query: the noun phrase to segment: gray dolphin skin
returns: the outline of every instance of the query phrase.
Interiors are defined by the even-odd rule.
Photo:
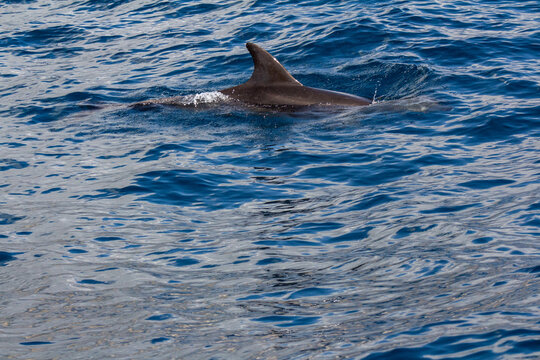
[[[246,82],[240,85],[219,91],[233,99],[249,104],[256,105],[281,106],[310,106],[314,105],[325,106],[363,106],[371,104],[371,101],[365,98],[345,93],[308,87],[303,85],[292,76],[271,54],[256,44],[247,42],[246,46],[252,56],[254,64],[254,70],[250,79]]]

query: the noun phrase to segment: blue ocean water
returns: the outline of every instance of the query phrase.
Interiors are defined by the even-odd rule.
[[[0,11],[0,338],[2,358],[119,358],[440,359],[531,359],[540,357],[540,5],[535,1],[292,1],[39,0],[1,2]],[[352,93],[377,100],[368,107],[301,113],[248,108],[208,102],[214,91],[241,83],[251,75],[252,62],[244,44],[250,41],[265,47],[304,85]],[[144,111],[127,106],[136,101],[178,95],[192,96],[193,106],[186,108],[155,107]]]

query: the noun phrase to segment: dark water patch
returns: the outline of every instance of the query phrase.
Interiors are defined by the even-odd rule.
[[[175,2],[169,1],[160,1],[158,2],[153,2],[146,4],[144,4],[135,10],[135,13],[148,13],[150,14],[159,13],[163,11],[172,9],[176,9],[177,4]]]
[[[41,54],[36,58],[43,59],[47,59],[68,58],[73,58],[78,56],[82,54],[85,49],[81,47],[74,47],[66,48],[62,47],[62,48],[45,49],[41,50],[36,50],[36,54],[37,53]],[[20,55],[29,55],[21,51]],[[25,52],[28,53],[28,51]]]
[[[404,126],[400,128],[388,130],[389,133],[395,133],[411,135],[415,135],[432,136],[436,133],[435,131],[429,128],[424,128],[412,126]]]
[[[511,348],[513,349],[508,350],[508,354],[535,354],[537,353],[539,348],[540,348],[540,339],[532,339],[530,340],[516,341],[512,342],[513,347]]]
[[[311,287],[313,288],[306,288],[295,292],[291,294],[286,298],[291,299],[296,299],[305,297],[324,296],[329,295],[335,292],[335,289],[325,288]]]
[[[474,204],[468,204],[452,206],[442,206],[438,207],[428,210],[424,210],[420,211],[420,212],[425,214],[444,213],[453,213],[465,210],[472,207],[477,207],[481,205],[477,203],[472,203]]]
[[[253,300],[260,299],[267,297],[272,298],[277,298],[282,297],[288,293],[287,291],[281,291],[277,292],[273,292],[255,295],[251,295],[246,297],[236,299],[239,301]]]
[[[256,263],[256,265],[267,265],[279,263],[286,261],[284,260],[276,257],[272,257],[270,258],[266,258],[261,260]]]
[[[147,151],[144,155],[145,156],[138,161],[142,161],[140,162],[157,160],[165,156],[169,153],[184,152],[188,152],[192,151],[192,150],[184,146],[176,144],[163,144],[165,145],[160,145],[152,149]]]
[[[132,249],[141,247],[143,245],[137,244],[130,244],[125,246],[124,245],[123,249]]]
[[[92,38],[91,38],[86,42],[89,44],[105,44],[111,42],[115,42],[115,40],[119,40],[123,38],[123,36],[121,35],[103,35],[99,36],[96,36]]]
[[[55,192],[57,192],[65,190],[65,189],[58,187],[54,187],[56,188],[51,188],[47,190],[42,191],[41,194],[47,194]]]
[[[182,248],[176,248],[172,249],[163,251],[154,252],[146,254],[147,256],[156,255],[161,255],[172,254],[177,252],[184,251],[184,249]]]
[[[54,342],[42,341],[31,341],[27,342],[23,342],[19,343],[21,345],[28,346],[32,346],[47,345],[54,344]]]
[[[394,238],[398,239],[407,237],[414,233],[425,232],[437,226],[437,224],[430,224],[432,225],[423,226],[403,227],[397,231],[395,235],[394,234]]]
[[[101,281],[93,279],[82,279],[84,280],[77,281],[77,283],[82,284],[96,285],[105,284],[110,284],[114,282],[110,281]]]
[[[75,40],[81,40],[86,32],[83,28],[70,25],[61,25],[57,26],[53,26],[22,32],[14,33],[11,42],[18,42],[24,45],[38,47],[54,44],[67,43],[72,42]]]
[[[4,0],[3,3],[8,4],[29,4],[34,3],[38,0]]]
[[[322,243],[330,244],[342,242],[346,242],[362,240],[366,239],[369,235],[369,232],[375,227],[368,226],[364,227],[361,227],[351,231],[343,235],[335,237],[326,237],[321,240]]]
[[[358,202],[354,205],[340,212],[358,211],[365,210],[369,209],[376,206],[398,200],[398,198],[390,196],[386,194],[373,193],[365,196]]]
[[[147,254],[147,256],[156,255],[166,255],[173,254],[179,252],[186,252],[194,254],[203,254],[217,252],[215,251],[219,248],[215,247],[209,247],[205,248],[196,248],[192,249],[180,248],[175,248],[168,250],[154,252]]]
[[[194,265],[200,263],[200,261],[196,259],[187,257],[183,257],[185,258],[181,258],[175,259],[170,261],[169,264],[177,267],[181,267]]]
[[[430,359],[435,356],[439,357],[454,358],[460,354],[467,353],[466,359],[498,359],[502,356],[519,353],[520,354],[527,354],[537,352],[540,339],[530,339],[531,336],[540,337],[540,331],[526,329],[506,330],[502,329],[486,333],[450,336],[444,336],[434,341],[419,347],[403,347],[381,352],[373,353],[363,358],[364,360],[389,359]],[[504,340],[505,347],[496,352],[492,350],[494,345]]]
[[[220,209],[237,207],[244,203],[256,200],[260,201],[269,199],[280,198],[284,195],[284,191],[260,184],[240,185],[234,183],[242,179],[244,175],[237,173],[222,174],[214,173],[199,173],[193,170],[171,170],[167,171],[153,171],[139,175],[135,180],[135,184],[123,188],[98,190],[102,194],[91,196],[87,195],[81,198],[99,199],[104,198],[116,198],[126,195],[144,195],[138,199],[154,203],[177,206],[187,206],[200,207],[208,211],[212,211]]]
[[[99,0],[88,0],[88,1],[77,4],[77,8],[80,10],[95,11],[99,11],[112,10],[122,5],[127,4],[131,2],[131,0],[113,0],[109,1]]]
[[[129,157],[129,156],[134,155],[140,152],[140,150],[132,150],[123,154],[117,155],[103,155],[97,156],[97,159],[105,159],[103,160],[112,159],[117,159]]]
[[[448,262],[447,260],[439,260],[435,262],[433,266],[427,266],[416,272],[416,274],[419,274],[419,277],[423,278],[424,277],[434,276],[435,275],[443,270],[445,266]]]
[[[0,159],[0,171],[5,171],[13,169],[22,169],[28,167],[29,165],[27,162],[15,160],[16,159],[9,159],[3,158],[5,159]]]
[[[14,255],[24,254],[21,252],[16,252],[12,253],[8,252],[0,251],[0,266],[6,266],[8,262],[12,261],[17,259],[18,258]]]
[[[114,236],[101,236],[103,237],[98,237],[94,238],[95,241],[102,242],[108,242],[113,241],[124,240],[123,238]]]
[[[20,196],[31,196],[35,194],[37,190],[27,189],[23,191],[25,192],[13,192],[9,193],[9,195]],[[38,188],[39,188],[39,186],[35,187]]]
[[[95,270],[95,272],[103,272],[107,271],[116,270],[119,268],[117,267],[107,267],[109,268],[99,269]]]
[[[289,327],[300,326],[313,325],[319,321],[320,317],[314,316],[293,316],[275,315],[273,316],[268,316],[257,318],[252,319],[253,321],[265,323],[270,323],[278,327]]]
[[[16,74],[2,73],[4,74],[0,74],[0,77],[3,78],[10,78],[18,76]],[[14,88],[10,88],[9,90],[14,89],[17,87],[12,87]],[[4,89],[2,90],[3,92],[7,90],[9,89]]]
[[[461,166],[474,161],[474,158],[452,159],[446,156],[441,154],[429,154],[414,160],[413,162],[421,166],[445,165],[446,166]]]
[[[528,208],[528,210],[540,210],[540,202],[536,202],[538,203],[531,204]]]
[[[158,315],[154,315],[147,318],[146,319],[146,320],[151,321],[161,321],[168,320],[173,318],[173,315],[171,314],[160,314]]]
[[[258,168],[271,170],[271,174],[278,174],[282,175],[291,174],[297,171],[306,165],[321,164],[327,163],[330,159],[328,154],[322,154],[302,152],[291,149],[284,149],[270,156],[266,156],[259,159],[254,163],[252,157],[242,157],[234,159],[234,164],[244,166],[257,166]],[[377,159],[372,154],[358,153],[353,153],[331,154],[331,161],[335,163],[349,163],[354,164],[367,163]]]
[[[49,157],[53,157],[57,159],[68,156],[80,156],[80,154],[62,153],[49,153],[37,152],[36,155]]]
[[[516,181],[505,179],[500,179],[482,180],[478,179],[480,180],[473,180],[457,184],[457,185],[467,187],[473,189],[486,189],[499,186],[507,185],[515,182]]]
[[[209,153],[224,153],[228,154],[235,153],[244,153],[248,151],[245,147],[239,144],[229,144],[225,145],[222,145],[212,146],[208,149]],[[272,170],[270,169],[272,168],[263,167],[259,167],[257,166],[253,168],[260,169]],[[247,164],[247,160],[246,159],[245,163],[241,163],[243,164]],[[234,162],[237,164],[239,163]],[[233,159],[236,160],[238,159]]]
[[[434,323],[427,324],[423,326],[404,331],[400,333],[389,335],[388,338],[393,338],[397,337],[401,335],[421,335],[426,333],[430,331],[434,328],[450,325],[462,325],[467,323],[463,320],[448,320]]]
[[[165,47],[148,54],[148,56],[165,55],[169,53],[174,52],[184,51],[188,49],[193,47],[192,45],[188,44],[176,44],[176,45]],[[164,75],[166,76],[170,76],[175,74],[168,73]],[[182,69],[183,72],[186,69]]]
[[[537,274],[540,273],[540,265],[536,265],[538,266],[534,266],[520,269],[518,272],[527,273]]]
[[[178,7],[176,7],[176,12],[168,14],[168,18],[178,18],[176,17],[183,18],[189,16],[202,14],[209,13],[224,7],[228,5],[225,4],[198,3],[200,4],[182,4]]]
[[[214,268],[219,266],[221,265],[213,264],[206,264],[208,265],[203,265],[199,268],[203,269],[207,269]]]
[[[452,40],[454,41],[441,40],[437,45],[432,47],[427,46],[417,50],[420,54],[434,60],[439,64],[446,64],[458,61],[466,63],[488,56],[486,48],[473,46],[476,48],[471,48],[471,43],[463,40]]]
[[[63,105],[57,106],[42,106],[30,105],[14,109],[18,118],[23,118],[27,119],[27,124],[30,125],[44,123],[54,122],[80,112],[82,108],[77,104],[64,103]]]
[[[65,138],[64,141],[68,141],[72,143],[77,144],[81,143],[85,140],[81,139],[67,138]]]
[[[27,145],[23,143],[13,142],[2,142],[4,143],[0,143],[0,146],[5,146],[9,148],[17,148],[22,147]]]
[[[83,249],[69,249],[68,252],[74,254],[81,254],[89,252]]]
[[[281,236],[293,235],[306,234],[314,234],[320,232],[329,231],[341,228],[343,225],[342,223],[330,222],[312,223],[304,223],[297,226],[292,230],[280,233]]]
[[[155,338],[151,340],[151,343],[154,344],[160,343],[170,340],[169,338],[165,337],[157,337],[159,338]]]
[[[60,96],[52,97],[43,97],[40,101],[44,104],[50,104],[75,103],[76,106],[83,106],[85,101],[90,104],[99,104],[111,99],[96,92],[88,91],[74,91]],[[75,107],[75,109],[82,110],[79,108]]]
[[[540,227],[540,218],[537,218],[523,223],[522,225],[525,226]]]
[[[4,213],[0,213],[0,225],[9,225],[14,223],[25,218],[25,216],[16,216]]]
[[[472,145],[487,142],[498,142],[512,139],[514,135],[531,132],[531,131],[540,127],[540,125],[535,119],[539,111],[540,107],[533,109],[530,108],[522,110],[520,115],[512,114],[500,114],[484,116],[476,118],[474,123],[466,126],[456,128],[445,133],[444,135],[458,135],[465,136],[468,144]]]
[[[472,241],[473,244],[485,244],[493,240],[493,238],[491,237],[481,237],[473,240]]]
[[[250,261],[248,260],[237,260],[231,263],[234,265],[240,264],[244,263],[248,263]]]
[[[302,171],[299,177],[305,179],[322,179],[333,182],[347,184],[351,186],[367,186],[395,181],[403,177],[413,174],[421,170],[417,166],[406,162],[398,164],[394,163],[380,162],[382,163],[373,164],[363,167],[359,166],[353,167],[342,165],[323,166],[315,167]]]
[[[281,247],[284,246],[291,246],[295,247],[300,246],[322,246],[321,243],[317,242],[302,240],[293,239],[289,239],[287,240],[262,240],[253,242],[254,245],[277,246]]]

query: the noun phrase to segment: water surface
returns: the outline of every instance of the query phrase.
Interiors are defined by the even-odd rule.
[[[539,122],[540,106],[540,9],[537,2],[489,1],[472,2],[374,1],[367,4],[336,1],[73,1],[37,1],[8,1],[0,5],[0,238],[1,309],[0,336],[3,356],[10,358],[194,358],[523,359],[540,357],[540,249]],[[131,109],[127,104],[152,98],[183,95],[205,100],[206,93],[238,84],[249,78],[253,64],[244,44],[251,40],[270,51],[303,84],[377,99],[374,106],[318,112],[288,113],[215,104],[185,108]]]

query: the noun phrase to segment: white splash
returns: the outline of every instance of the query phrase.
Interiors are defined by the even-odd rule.
[[[216,91],[206,92],[189,95],[185,96],[184,99],[186,105],[191,105],[196,106],[204,104],[218,103],[221,102],[228,101],[229,97],[220,92]]]
[[[379,102],[377,99],[377,92],[378,88],[380,85],[380,80],[379,80],[376,85],[374,92],[373,98],[372,100],[372,104],[375,104]]]

